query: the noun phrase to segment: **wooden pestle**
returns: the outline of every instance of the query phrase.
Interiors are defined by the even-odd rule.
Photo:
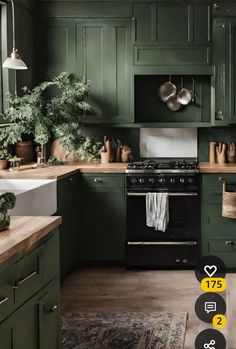
[[[216,163],[216,142],[210,142],[209,145],[209,162],[212,163]]]

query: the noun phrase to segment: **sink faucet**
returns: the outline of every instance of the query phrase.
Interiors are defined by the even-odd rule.
[[[46,146],[44,145],[40,145],[36,147],[37,157],[37,162],[36,166],[39,167],[44,167],[44,166],[46,162]]]

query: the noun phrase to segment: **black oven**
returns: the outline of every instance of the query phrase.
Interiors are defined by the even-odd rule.
[[[199,256],[200,226],[200,207],[198,179],[198,174],[189,174],[180,176],[179,174],[160,174],[155,176],[145,175],[135,176],[136,182],[133,175],[127,175],[126,180],[127,212],[127,243],[126,247],[127,255],[127,267],[143,267],[182,268],[193,267],[197,264]],[[165,232],[157,230],[146,225],[146,193],[151,192],[163,192],[168,192],[169,208],[169,222]]]

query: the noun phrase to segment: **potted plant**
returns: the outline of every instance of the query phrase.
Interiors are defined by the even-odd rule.
[[[0,147],[0,170],[7,169],[8,167],[8,161],[11,157],[11,154],[8,153],[7,149],[3,148],[5,147]]]
[[[87,101],[87,97],[89,89],[89,85],[73,74],[66,73],[62,73],[51,80],[42,83],[31,90],[26,87],[22,89],[23,94],[19,96],[14,95],[9,97],[9,106],[1,117],[11,124],[0,129],[0,141],[6,148],[9,144],[14,145],[18,142],[23,140],[25,136],[32,136],[34,141],[42,146],[49,142],[52,137],[56,138],[60,138],[60,142],[66,151],[80,153],[84,151],[84,157],[86,152],[83,144],[87,142],[88,137],[84,136],[82,129],[82,125],[87,111],[91,108]],[[88,159],[92,155],[88,153]]]
[[[0,231],[9,228],[10,224],[10,216],[8,212],[9,209],[13,209],[15,205],[16,197],[14,193],[7,192],[0,195]]]

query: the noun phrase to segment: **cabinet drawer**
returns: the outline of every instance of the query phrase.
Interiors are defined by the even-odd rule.
[[[236,174],[230,174],[220,173],[218,174],[205,174],[201,176],[202,180],[201,181],[202,186],[215,186],[219,188],[222,188],[222,183],[225,181],[235,181],[236,183]],[[205,191],[205,188],[204,189]]]
[[[43,286],[57,275],[59,271],[58,268],[59,267],[58,262],[59,258],[58,253],[58,234],[54,234],[54,235],[42,244],[37,248],[28,254],[23,256],[16,264],[17,271],[17,275],[12,282],[13,288],[14,289],[15,303],[17,306],[23,303],[41,289]]]
[[[208,243],[208,248],[209,252],[220,252],[235,253],[236,251],[236,237],[235,240],[225,239],[220,240],[213,239],[215,240],[209,240]]]
[[[0,322],[6,318],[14,309],[14,293],[11,282],[12,282],[12,278],[14,277],[14,268],[8,268],[8,269],[0,273]]]
[[[117,187],[122,187],[124,184],[124,177],[121,175],[111,175],[98,174],[94,175],[88,175],[81,177],[81,183],[80,190],[83,191],[86,189],[86,191],[90,189],[102,188]]]
[[[222,183],[219,183],[219,185],[211,186],[207,186],[202,188],[201,195],[201,200],[202,204],[221,204],[222,202]]]

